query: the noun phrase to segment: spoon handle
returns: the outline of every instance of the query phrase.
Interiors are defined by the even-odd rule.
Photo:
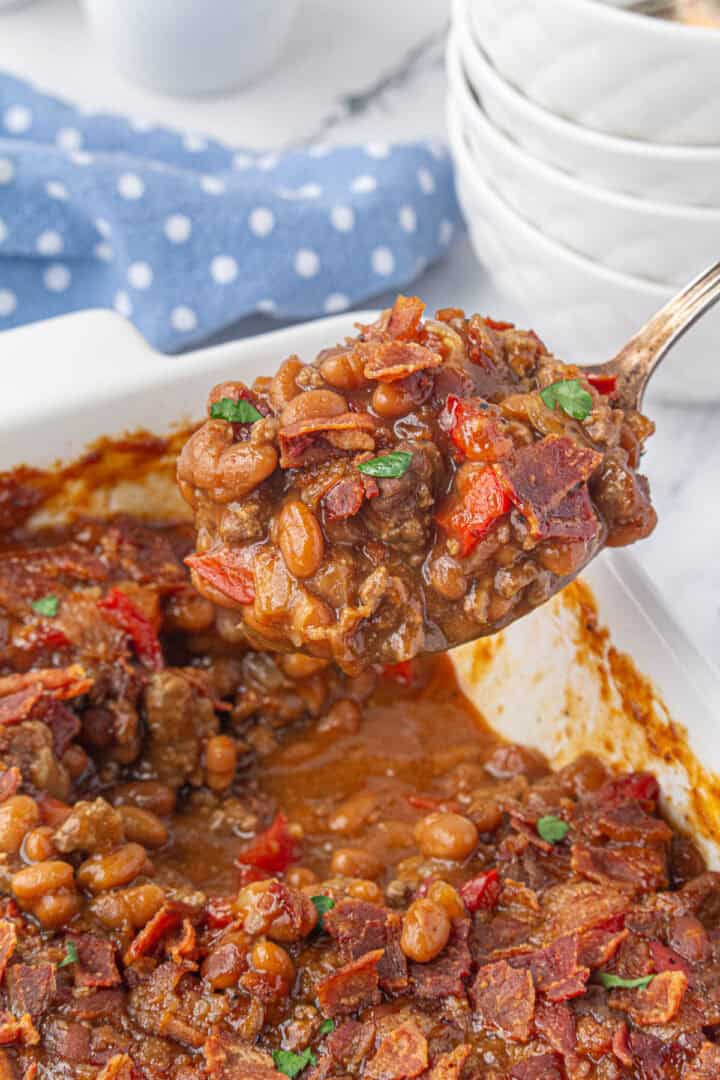
[[[720,300],[720,260],[705,271],[666,304],[646,323],[611,361],[601,366],[601,371],[618,376],[618,404],[624,408],[639,408],[647,385],[653,373],[672,347],[701,316]]]

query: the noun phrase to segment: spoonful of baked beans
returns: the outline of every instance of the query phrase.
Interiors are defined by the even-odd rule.
[[[262,649],[304,652],[355,673],[372,664],[394,665],[425,651],[437,651],[494,632],[543,603],[577,574],[605,546],[624,546],[648,536],[656,522],[646,478],[637,471],[644,443],[654,426],[638,411],[647,380],[674,342],[720,295],[720,263],[671,301],[610,363],[589,370],[557,361],[534,332],[449,307],[426,319],[421,299],[402,296],[372,324],[359,326],[357,336],[323,350],[310,364],[289,356],[273,377],[259,377],[250,388],[235,380],[219,384],[210,392],[207,420],[186,443],[178,465],[179,488],[195,513],[197,551],[187,559],[196,588],[221,608],[219,624],[229,640]]]

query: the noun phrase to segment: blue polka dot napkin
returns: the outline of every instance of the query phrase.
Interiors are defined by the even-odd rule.
[[[261,311],[280,318],[301,318],[340,312],[390,288],[405,286],[446,249],[459,222],[450,162],[443,148],[431,142],[330,148],[323,145],[276,154],[233,149],[211,138],[143,125],[117,116],[81,111],[5,74],[0,75],[0,329],[83,308],[111,307],[133,321],[149,342],[166,351],[180,350],[248,314]]]

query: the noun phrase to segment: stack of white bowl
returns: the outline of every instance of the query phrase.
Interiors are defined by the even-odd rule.
[[[607,359],[679,288],[720,257],[720,30],[692,28],[637,14],[594,0],[454,0],[453,24],[448,47],[448,120],[460,198],[476,252],[498,282],[559,355],[587,363]],[[659,377],[666,394],[687,401],[720,397],[720,314],[699,322]]]

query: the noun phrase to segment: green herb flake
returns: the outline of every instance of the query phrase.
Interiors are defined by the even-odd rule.
[[[39,615],[47,617],[53,617],[57,615],[59,600],[54,594],[48,594],[33,602],[31,606],[34,612]]]
[[[561,819],[551,815],[538,818],[537,825],[537,831],[540,837],[548,843],[555,844],[563,840],[569,831],[569,825]]]
[[[552,409],[558,406],[569,416],[579,421],[583,420],[591,413],[593,406],[593,400],[591,394],[583,388],[578,378],[553,383],[541,391],[540,395],[545,405]]]
[[[308,1066],[316,1064],[316,1058],[308,1047],[300,1055],[289,1051],[278,1050],[273,1052],[273,1058],[276,1069],[288,1077],[294,1078]]]
[[[321,894],[310,897],[318,913],[318,920],[315,929],[319,931],[323,929],[323,915],[334,908],[335,902],[332,898]]]
[[[324,1036],[330,1033],[334,1030],[335,1026],[334,1020],[329,1019],[324,1020],[319,1029],[319,1034]]]
[[[212,404],[210,411],[211,418],[224,420],[233,423],[253,423],[262,418],[262,414],[248,401],[243,399],[237,400],[229,398],[224,398]]]
[[[59,962],[58,967],[63,968],[72,964],[78,964],[79,959],[76,947],[73,942],[68,942],[66,946],[66,954],[62,961]]]
[[[412,458],[412,453],[404,451],[394,451],[369,460],[358,465],[358,470],[369,476],[381,478],[400,478],[406,473]]]
[[[629,989],[646,988],[654,978],[653,974],[632,979],[624,978],[615,974],[606,972],[601,972],[597,974],[601,983],[606,989],[621,988]]]

